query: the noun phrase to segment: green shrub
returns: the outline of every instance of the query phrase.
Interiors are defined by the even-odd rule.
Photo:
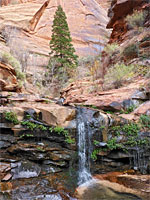
[[[16,125],[17,124],[19,124],[19,120],[17,118],[17,114],[13,112],[5,112],[4,115],[5,119],[11,122]]]
[[[111,150],[116,149],[121,149],[124,147],[122,146],[124,145],[120,144],[117,143],[117,139],[115,138],[113,138],[107,141],[107,148]]]
[[[16,73],[17,79],[23,80],[25,79],[25,75],[21,70],[21,66],[20,62],[9,53],[7,52],[2,52],[1,55],[1,61],[7,64],[10,64],[14,69]]]
[[[92,152],[91,157],[93,161],[96,161],[97,160],[97,156],[101,150],[100,149],[96,149]]]
[[[92,65],[94,64],[96,57],[94,56],[88,56],[84,57],[80,57],[78,60],[79,66]]]
[[[107,44],[107,45],[104,49],[104,51],[110,55],[111,55],[115,52],[117,51],[115,50],[119,50],[119,47],[117,43],[113,43],[111,44]]]
[[[122,127],[122,131],[126,133],[127,136],[137,136],[137,135],[140,130],[140,128],[138,124],[134,123],[129,123],[131,124],[126,124]]]
[[[143,126],[149,128],[150,128],[150,116],[146,115],[141,115],[140,118],[140,122],[142,125]]]
[[[118,88],[122,86],[125,81],[129,81],[135,76],[134,69],[134,65],[131,65],[127,66],[123,64],[116,64],[115,66],[110,68],[107,72],[107,73],[104,78],[104,87],[108,85],[108,86],[112,87],[113,86],[116,88]]]
[[[54,128],[50,127],[49,129],[50,133],[55,132],[60,135],[64,135],[65,137],[65,142],[69,144],[74,144],[75,143],[75,139],[74,138],[70,138],[72,137],[70,136],[68,130],[66,130],[62,127],[57,126],[57,127]]]
[[[37,125],[35,123],[28,121],[23,121],[22,120],[21,125],[25,125],[29,130],[33,130],[37,128]]]
[[[137,27],[143,27],[144,25],[145,19],[147,15],[146,11],[137,11],[136,9],[132,15],[128,15],[126,18],[126,21],[128,25],[132,28]]]
[[[130,59],[137,58],[139,55],[139,48],[137,44],[131,44],[125,48],[122,53],[122,54],[126,59]]]

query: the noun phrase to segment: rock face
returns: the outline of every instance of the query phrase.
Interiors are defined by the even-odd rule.
[[[142,9],[145,3],[146,5],[147,3],[147,2],[143,0],[133,0],[135,1],[127,0],[113,0],[111,4],[111,6],[108,12],[108,16],[110,17],[110,20],[108,24],[107,23],[107,28],[113,28],[113,30],[110,37],[110,42],[115,42],[122,41],[124,36],[128,30],[125,20],[125,17],[133,13],[133,10],[140,9]]]
[[[146,100],[145,101],[149,99],[149,90],[148,88],[146,93],[146,91],[141,91],[140,93],[139,89],[138,89],[142,82],[145,85],[149,83],[149,80],[144,80],[140,79],[142,80],[138,80],[133,83],[132,83],[127,86],[117,89],[115,89],[107,91],[91,93],[91,95],[88,91],[90,84],[88,81],[79,81],[75,83],[70,84],[70,86],[62,91],[62,97],[65,99],[64,104],[76,104],[93,105],[101,109],[107,110],[118,111],[122,109],[125,109],[133,104],[137,104],[135,105],[138,106],[138,101],[142,100]]]
[[[0,91],[17,91],[19,89],[18,84],[16,77],[16,74],[14,69],[9,65],[3,64],[5,63],[0,63]]]
[[[57,6],[58,6],[60,3],[66,13],[70,30],[74,45],[76,50],[79,55],[94,55],[99,53],[103,47],[104,43],[104,38],[106,34],[105,27],[108,21],[107,14],[105,10],[94,0],[81,0],[83,1],[75,0],[67,1],[63,0],[61,1],[49,0],[47,1],[43,0],[39,1],[38,0],[34,1],[20,1],[24,3],[10,5],[0,8],[0,20],[1,24],[0,28],[4,34],[4,32],[9,32],[9,41],[11,39],[11,44],[14,37],[14,40],[17,34],[18,45],[21,42],[24,47],[26,51],[41,53],[48,56],[49,50],[49,41],[51,37],[51,28],[54,15]],[[10,33],[8,30],[9,27]],[[17,46],[17,43],[14,45]]]

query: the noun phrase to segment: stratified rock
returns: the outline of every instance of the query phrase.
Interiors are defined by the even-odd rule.
[[[8,142],[2,141],[0,141],[0,149],[9,147],[10,146],[12,145]]]
[[[8,174],[1,180],[3,181],[7,181],[11,179],[12,178],[12,174]]]
[[[93,105],[99,108],[99,109],[115,111],[119,111],[119,110],[128,108],[132,105],[137,106],[139,105],[139,101],[148,99],[148,96],[146,91],[139,91],[140,84],[142,83],[146,86],[148,84],[148,80],[138,80],[126,86],[122,87],[118,89],[114,89],[107,91],[89,93],[88,89],[90,82],[80,81],[72,83],[66,88],[62,91],[62,95],[61,96],[65,99],[64,104],[73,104],[90,105],[88,106]]]
[[[146,4],[146,1],[140,0],[133,0],[135,1],[129,0],[113,0],[111,4],[111,6],[108,12],[108,16],[110,17],[110,20],[108,24],[107,23],[107,28],[113,28],[113,30],[111,34],[110,41],[111,42],[121,41],[122,40],[122,36],[128,31],[127,26],[125,21],[125,17],[128,15],[133,13],[133,10],[139,8],[137,7],[142,7],[143,4]]]
[[[13,179],[24,178],[36,177],[39,176],[41,169],[37,164],[27,161],[21,161],[23,162],[18,162],[17,165],[17,167],[12,169],[11,172],[13,175]]]
[[[16,76],[16,72],[15,71],[10,65],[6,65],[6,64],[0,62],[0,91],[17,91],[19,89],[17,80]]]

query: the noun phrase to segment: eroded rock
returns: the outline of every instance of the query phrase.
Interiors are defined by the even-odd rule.
[[[16,73],[14,69],[9,65],[7,63],[7,65],[3,63],[0,62],[0,91],[17,91],[19,90],[18,81],[17,83]]]

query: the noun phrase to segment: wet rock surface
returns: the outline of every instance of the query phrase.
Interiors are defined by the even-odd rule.
[[[110,172],[105,174],[97,175],[94,177],[101,180],[102,181],[102,185],[107,185],[107,186],[116,190],[118,187],[118,191],[131,192],[134,194],[135,194],[141,198],[141,199],[148,200],[149,198],[150,192],[149,187],[150,179],[150,175],[143,175],[135,174],[137,173],[133,170],[127,170],[129,171],[121,172]],[[103,180],[107,180],[106,182]],[[114,183],[116,184],[113,184]]]
[[[132,191],[130,190],[125,189],[127,188],[121,188],[123,189],[118,188],[118,192],[115,187],[113,189],[113,186],[108,182],[100,181],[96,179],[94,179],[92,180],[86,184],[84,184],[77,188],[77,195],[79,199],[86,200],[86,199],[89,200],[93,199],[94,200],[102,200],[106,199],[109,200],[113,199],[120,200],[142,200],[142,198],[141,198],[136,195],[129,193]],[[108,184],[108,187],[105,185]],[[124,191],[122,190],[124,189]]]

